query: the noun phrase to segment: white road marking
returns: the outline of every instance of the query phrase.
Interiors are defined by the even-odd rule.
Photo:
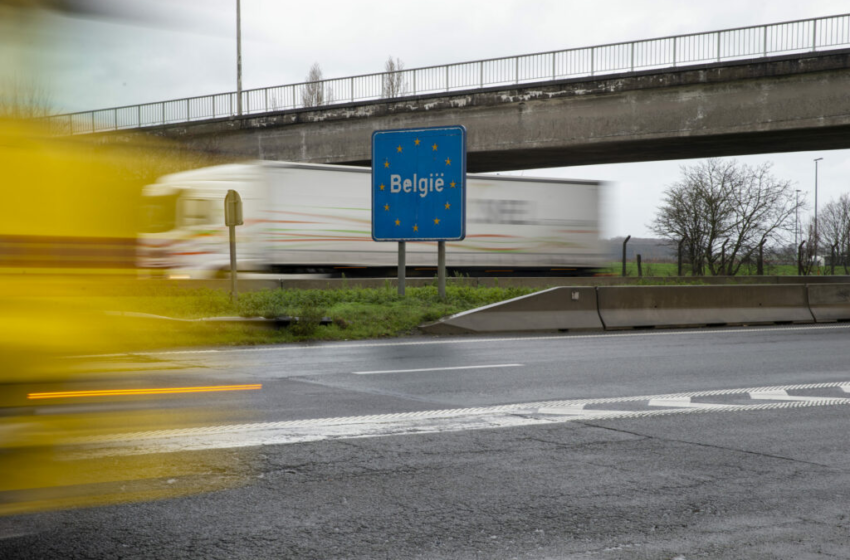
[[[522,367],[524,364],[497,364],[493,365],[482,365],[462,366],[450,367],[413,369],[401,370],[366,371],[352,372],[353,374],[360,375],[389,374],[396,373],[432,372],[437,371],[466,370],[471,369],[501,368],[512,367]]]
[[[715,335],[732,333],[739,334],[770,332],[830,330],[842,329],[850,329],[848,324],[829,325],[803,325],[787,327],[775,327],[759,328],[741,327],[717,329],[695,329],[644,331],[614,332],[606,331],[595,334],[579,335],[575,334],[540,336],[511,337],[473,338],[456,337],[450,338],[436,338],[428,340],[397,342],[367,343],[353,343],[343,344],[331,343],[311,345],[282,345],[251,347],[186,350],[156,351],[74,356],[74,358],[110,357],[131,356],[148,356],[266,352],[283,352],[299,350],[331,350],[387,347],[465,344],[501,344],[509,342],[544,341],[552,340],[560,341],[583,340],[593,338],[606,338]]]
[[[654,407],[687,408],[696,409],[718,409],[729,410],[737,408],[745,407],[748,405],[715,404],[711,403],[696,403],[692,402],[691,397],[667,397],[663,398],[650,399],[647,406]]]
[[[772,390],[770,391],[758,391],[749,393],[750,398],[756,400],[798,401],[818,401],[826,399],[831,401],[830,397],[810,396],[789,396],[786,390]],[[845,393],[849,389],[844,385],[842,389]]]
[[[850,381],[771,387],[726,389],[674,394],[518,403],[483,407],[421,411],[391,414],[241,424],[106,435],[78,439],[69,443],[77,446],[74,456],[96,457],[289,444],[324,440],[450,432],[563,423],[587,420],[608,420],[650,417],[679,414],[756,411],[850,404],[850,398],[810,397],[793,398],[786,391],[814,389],[837,389],[848,391]],[[752,404],[692,403],[691,397],[707,397],[745,394],[757,395],[757,400],[779,400]],[[587,405],[632,402],[645,401],[655,409],[619,410],[588,409]]]

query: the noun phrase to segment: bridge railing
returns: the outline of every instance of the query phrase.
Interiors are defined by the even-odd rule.
[[[691,65],[833,49],[850,45],[850,13],[834,16],[588,47],[403,70],[246,90],[242,92],[241,114],[248,115],[407,96],[602,75]],[[138,128],[236,116],[240,114],[236,91],[203,96],[46,117],[52,131],[59,134],[76,134]]]

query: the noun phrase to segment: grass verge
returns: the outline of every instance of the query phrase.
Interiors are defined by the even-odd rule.
[[[447,285],[445,301],[439,298],[436,286],[408,288],[404,297],[399,296],[395,288],[388,283],[383,289],[357,288],[333,290],[269,290],[242,294],[236,302],[231,302],[228,293],[222,290],[159,287],[146,290],[142,293],[100,299],[96,306],[103,309],[158,315],[182,319],[229,316],[252,317],[269,317],[290,316],[302,319],[288,328],[275,329],[235,324],[168,322],[125,317],[117,320],[124,323],[120,328],[130,333],[124,345],[129,350],[182,346],[263,344],[325,340],[358,340],[411,335],[418,325],[452,314],[538,291],[532,288],[490,288]],[[322,317],[331,318],[332,324],[324,326],[318,325]]]

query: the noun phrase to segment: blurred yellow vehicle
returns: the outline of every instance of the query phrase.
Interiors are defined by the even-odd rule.
[[[0,515],[162,497],[223,487],[239,477],[206,477],[198,460],[181,453],[87,456],[84,442],[104,436],[212,424],[219,417],[203,407],[203,381],[175,379],[169,369],[153,375],[156,365],[124,354],[149,327],[105,312],[104,296],[133,289],[138,206],[143,178],[134,168],[146,149],[115,148],[81,138],[44,136],[33,122],[0,120],[0,180],[3,202],[0,223]],[[181,406],[188,397],[190,407]]]

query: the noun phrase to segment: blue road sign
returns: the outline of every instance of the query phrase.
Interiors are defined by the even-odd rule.
[[[455,241],[464,239],[466,219],[466,130],[462,126],[376,131],[372,137],[372,236],[375,241]]]

